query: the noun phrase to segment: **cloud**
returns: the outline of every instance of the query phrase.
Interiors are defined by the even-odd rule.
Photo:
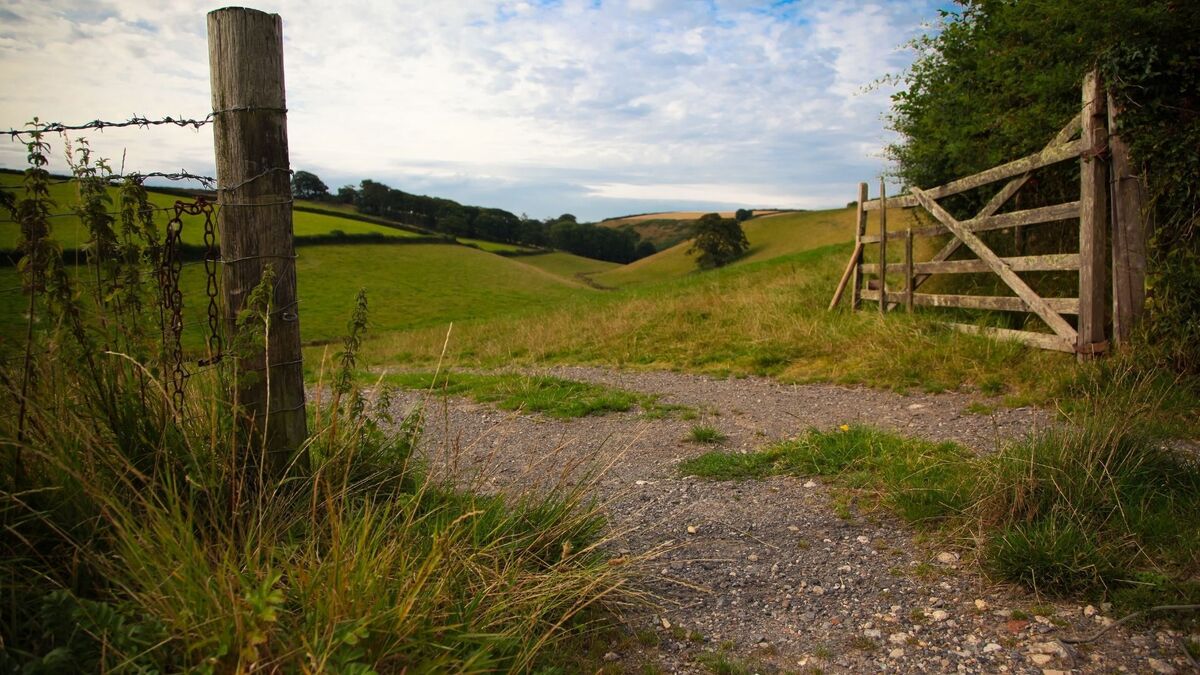
[[[568,210],[588,219],[616,215],[629,204],[652,202],[672,208],[700,200],[750,206],[838,206],[853,197],[856,183],[881,173],[887,88],[863,92],[865,84],[904,67],[911,56],[897,48],[935,14],[932,0],[865,3],[607,0],[339,3],[271,0],[258,7],[283,15],[292,165],[321,174],[330,183],[371,178],[404,188],[548,217]],[[9,2],[0,35],[0,125],[18,126],[33,116],[64,121],[125,118],[132,114],[201,116],[209,110],[205,12],[219,5],[202,2],[76,2],[69,0]],[[212,172],[211,131],[161,130],[95,133],[91,140],[103,156],[127,156],[127,168],[145,171],[186,168],[195,172]],[[25,152],[18,144],[1,143],[0,166],[20,167]]]

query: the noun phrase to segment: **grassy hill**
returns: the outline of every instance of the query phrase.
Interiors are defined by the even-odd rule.
[[[742,223],[750,246],[748,254],[733,265],[742,265],[767,260],[831,244],[854,240],[854,208],[843,208],[821,211],[786,212],[758,217]],[[696,269],[695,259],[686,252],[690,244],[686,241],[658,253],[625,266],[595,275],[594,279],[601,284],[617,287],[677,278],[693,273]],[[889,227],[907,227],[912,221],[910,211],[889,210]],[[878,231],[877,217],[868,220],[868,231]]]
[[[303,340],[311,342],[330,340],[342,335],[355,294],[360,287],[368,290],[373,331],[381,332],[435,325],[442,329],[450,322],[493,317],[566,301],[578,296],[598,293],[582,280],[578,274],[607,270],[615,265],[558,252],[508,257],[496,253],[526,253],[528,248],[468,240],[467,245],[445,244],[396,245],[392,243],[325,244],[300,247],[297,262]],[[375,233],[398,240],[420,236],[415,233],[338,215],[335,211],[321,213],[293,211],[296,236],[326,235],[339,230],[348,234]],[[28,299],[20,290],[19,278],[14,267],[0,267],[0,352],[23,336]],[[53,219],[53,236],[67,248],[77,247],[87,239],[79,219],[68,210],[76,201],[72,184],[53,185],[51,197],[59,204],[54,213],[67,214]],[[183,268],[185,319],[192,340],[198,340],[202,325],[192,325],[204,316],[203,265],[190,263]],[[184,228],[184,242],[196,244],[203,242],[200,218],[186,218]],[[0,221],[0,248],[13,247],[19,235],[16,223]],[[178,197],[152,192],[149,199],[158,206],[169,207]],[[17,186],[21,176],[0,173],[0,185]],[[161,212],[156,219],[165,226],[167,215]]]
[[[295,236],[304,236],[328,234],[338,229],[347,234],[376,234],[388,237],[416,237],[417,233],[355,219],[339,217],[333,213],[323,213],[295,210],[293,214],[293,224]],[[50,187],[50,197],[55,203],[51,220],[52,236],[67,249],[78,248],[89,236],[70,208],[78,202],[77,187],[72,183],[56,183]],[[202,217],[184,216],[182,236],[184,243],[198,245],[203,243]],[[0,220],[0,249],[10,249],[15,247],[19,237],[19,226],[6,217]],[[181,198],[175,195],[151,191],[148,200],[158,208],[169,209]],[[0,189],[11,189],[21,186],[21,175],[9,173],[0,173]],[[156,217],[164,226],[171,214],[163,211]]]
[[[620,264],[583,257],[560,251],[552,251],[531,255],[526,255],[514,259],[522,263],[564,278],[578,280],[590,277],[599,273],[620,268]]]
[[[652,242],[659,251],[664,250],[690,238],[695,221],[708,212],[696,211],[678,211],[635,215],[606,219],[599,224],[605,227],[631,230],[637,233],[641,239]],[[761,216],[778,214],[778,211],[761,210],[753,212]],[[732,211],[717,212],[722,218],[733,218],[736,213]]]

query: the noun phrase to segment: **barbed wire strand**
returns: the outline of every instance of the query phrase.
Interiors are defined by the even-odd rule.
[[[59,122],[42,123],[36,121],[29,124],[34,128],[25,130],[11,129],[0,133],[7,135],[14,140],[24,136],[49,133],[63,133],[69,131],[86,131],[93,130],[102,131],[107,128],[115,128],[134,127],[147,129],[151,127],[164,125],[182,127],[191,127],[196,130],[213,122],[218,115],[235,112],[264,111],[286,114],[289,110],[279,107],[251,106],[238,106],[211,112],[201,118],[193,118],[166,116],[162,118],[151,119],[135,113],[130,119],[118,122],[95,120],[79,124],[67,124]]]

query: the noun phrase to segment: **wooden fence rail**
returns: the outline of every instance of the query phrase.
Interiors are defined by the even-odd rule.
[[[1144,308],[1145,242],[1140,184],[1132,172],[1127,147],[1116,133],[1118,112],[1103,90],[1097,73],[1089,73],[1082,84],[1082,111],[1071,120],[1039,152],[930,189],[909,188],[908,193],[888,198],[881,180],[879,198],[869,199],[867,183],[860,183],[856,214],[856,246],[829,306],[833,310],[851,282],[851,307],[858,310],[863,300],[876,302],[881,313],[902,305],[911,312],[914,306],[1021,312],[1036,314],[1051,332],[991,328],[954,323],[956,329],[1020,342],[1040,348],[1075,353],[1082,359],[1102,353],[1109,348],[1106,275],[1109,264],[1105,239],[1112,222],[1112,338],[1123,344]],[[1000,257],[977,234],[1068,221],[1079,222],[1079,250],[1059,253]],[[1080,197],[1074,202],[997,213],[1029,180],[1034,170],[1070,160],[1081,162]],[[916,290],[934,274],[995,274],[1014,295],[991,296],[920,293]],[[1018,273],[1028,272],[1078,272],[1078,297],[1041,297]],[[1007,180],[974,217],[958,221],[936,200]],[[938,222],[934,226],[888,232],[887,211],[899,208],[921,208]],[[928,261],[913,260],[913,238],[953,235]],[[897,264],[887,259],[888,241],[904,242],[903,264]],[[866,235],[867,213],[879,211],[879,234]],[[878,245],[878,263],[863,262],[867,245]],[[901,271],[905,281],[899,289],[889,287],[888,276]],[[977,257],[970,259],[949,259],[964,246]],[[1112,176],[1112,217],[1109,208],[1110,165]],[[1063,316],[1075,316],[1074,324]]]

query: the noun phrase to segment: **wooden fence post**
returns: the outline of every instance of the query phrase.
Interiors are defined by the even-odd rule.
[[[1101,156],[1107,145],[1106,104],[1098,73],[1093,70],[1085,76],[1082,89],[1082,151],[1081,164],[1079,304],[1077,350],[1080,360],[1089,358],[1102,347],[1105,337],[1106,285],[1105,281],[1107,252],[1105,244],[1108,210],[1108,188],[1107,163]]]
[[[1129,147],[1119,133],[1119,109],[1110,93],[1107,97],[1110,155],[1111,159],[1112,237],[1113,342],[1121,347],[1127,343],[1133,327],[1141,317],[1145,306],[1146,232],[1143,223],[1143,205],[1140,179],[1133,173]]]
[[[887,260],[887,216],[886,189],[884,179],[880,177],[880,217],[879,266],[879,311],[881,315],[886,314],[888,302],[886,290]]]
[[[914,269],[913,246],[913,233],[911,227],[906,230],[905,239],[905,298],[906,312],[911,314],[913,310],[914,300]]]
[[[863,206],[868,197],[868,184],[860,181],[858,193],[858,199],[856,208],[855,235],[856,250],[861,250],[853,274],[852,296],[851,309],[856,310],[860,309],[862,300],[861,295],[863,288],[863,274],[861,266],[865,252],[861,249],[862,245],[861,240],[865,233],[866,223],[866,213]]]
[[[284,80],[282,25],[280,16],[251,9],[233,7],[209,12],[207,22],[218,190],[220,243],[223,264],[223,288],[228,336],[236,337],[236,320],[254,287],[258,286],[268,265],[274,270],[275,283],[265,348],[256,348],[239,360],[239,374],[259,373],[235,386],[247,463],[255,465],[260,441],[268,475],[279,475],[307,439],[306,414],[298,314]]]

